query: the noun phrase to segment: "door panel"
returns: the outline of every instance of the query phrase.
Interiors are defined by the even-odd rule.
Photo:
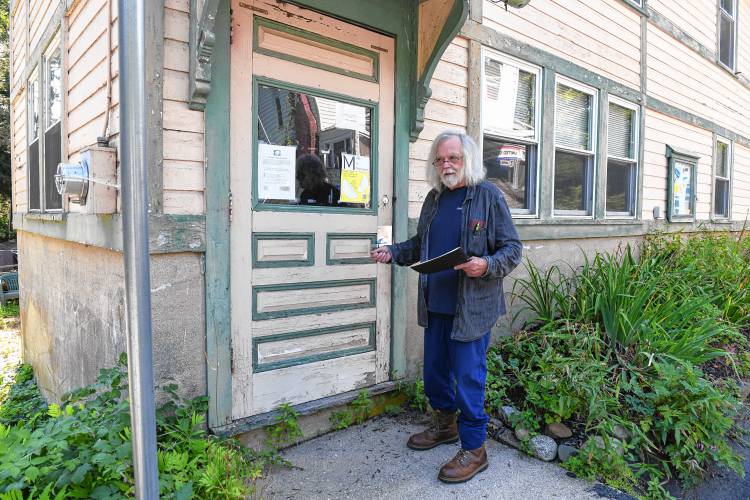
[[[372,385],[389,380],[391,267],[370,263],[368,254],[380,227],[392,225],[391,205],[380,200],[392,198],[394,91],[394,39],[293,5],[267,0],[233,2],[233,41],[231,47],[231,187],[232,219],[230,223],[233,373],[233,419],[269,412],[283,403],[297,404]]]

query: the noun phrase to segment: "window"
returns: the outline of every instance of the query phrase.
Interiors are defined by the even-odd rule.
[[[311,91],[298,90],[281,85],[257,83],[257,116],[256,120],[257,154],[256,201],[265,209],[292,208],[296,210],[316,210],[333,211],[347,208],[373,210],[375,162],[372,158],[372,122],[375,118],[375,108],[341,99],[316,95]]]
[[[722,138],[717,138],[715,146],[713,213],[715,218],[720,219],[727,219],[730,215],[730,180],[731,174],[732,152],[731,142]]]
[[[735,68],[736,25],[737,5],[736,0],[720,0],[718,19],[719,24],[718,28],[719,36],[719,61],[729,69],[734,70]]]
[[[537,211],[537,195],[539,132],[539,110],[537,104],[540,100],[539,91],[541,69],[503,55],[485,50],[483,60],[482,99],[483,159],[488,179],[502,190],[513,215],[535,215]]]
[[[699,157],[691,153],[667,146],[668,169],[669,175],[668,179],[669,185],[667,216],[670,222],[687,222],[695,220],[695,192],[697,164]]]
[[[53,211],[62,209],[62,198],[56,191],[54,177],[57,171],[57,167],[61,160],[62,66],[61,50],[59,44],[52,43],[43,55],[40,66],[41,70],[34,70],[28,82],[28,89],[29,145],[28,143],[29,209],[35,211]]]
[[[636,207],[637,157],[638,152],[637,141],[638,119],[637,106],[610,96],[608,111],[608,126],[606,188],[605,208],[607,216],[634,216]]]
[[[567,216],[592,216],[594,201],[593,196],[595,155],[594,118],[597,114],[596,90],[574,82],[559,78],[556,84],[555,109],[555,144],[553,206],[553,214]]]

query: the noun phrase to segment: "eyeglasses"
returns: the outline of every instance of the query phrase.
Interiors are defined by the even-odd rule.
[[[433,160],[433,165],[437,167],[440,166],[447,161],[448,162],[453,165],[462,160],[463,160],[463,156],[457,155],[451,155],[445,158],[437,157]]]

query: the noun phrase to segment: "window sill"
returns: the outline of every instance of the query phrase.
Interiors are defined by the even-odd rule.
[[[25,219],[30,220],[46,221],[63,222],[65,221],[65,214],[62,212],[30,212],[22,215]]]
[[[724,64],[724,63],[717,59],[715,62],[717,66],[718,66],[733,77],[737,79],[739,79],[739,75],[735,70]]]
[[[515,226],[563,226],[567,225],[574,226],[592,226],[615,225],[642,225],[642,221],[634,218],[622,219],[602,219],[582,218],[578,219],[572,218],[563,218],[558,217],[550,219],[513,219]]]
[[[649,14],[647,9],[646,0],[643,0],[644,5],[642,6],[632,1],[628,0],[622,0],[625,4],[642,15],[643,16],[648,18]]]

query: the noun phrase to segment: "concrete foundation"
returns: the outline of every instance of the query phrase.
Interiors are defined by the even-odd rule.
[[[66,392],[93,382],[101,369],[114,366],[119,354],[127,351],[125,298],[123,261],[121,253],[18,231],[20,298],[24,359],[33,366],[41,390],[50,401],[58,401]],[[185,397],[204,395],[206,390],[205,368],[204,288],[200,253],[151,255],[152,317],[155,378],[158,385],[175,382]]]

